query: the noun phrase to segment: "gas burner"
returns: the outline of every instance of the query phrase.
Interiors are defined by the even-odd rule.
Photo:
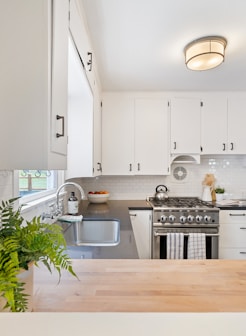
[[[171,197],[164,201],[157,201],[153,198],[149,198],[149,202],[152,204],[153,208],[176,208],[195,209],[202,209],[211,208],[215,207],[211,203],[203,201],[196,197]]]

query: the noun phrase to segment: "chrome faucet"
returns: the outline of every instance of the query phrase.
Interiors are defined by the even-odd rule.
[[[81,199],[83,199],[85,198],[85,194],[83,188],[78,184],[74,182],[66,182],[60,186],[57,190],[56,195],[56,214],[57,216],[63,213],[62,212],[62,211],[59,204],[59,195],[61,190],[65,187],[70,185],[75,187],[79,190],[81,195]]]

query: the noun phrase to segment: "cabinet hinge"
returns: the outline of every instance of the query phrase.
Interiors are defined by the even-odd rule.
[[[168,108],[170,106],[170,102],[168,100]]]
[[[202,108],[203,106],[203,102],[201,100],[200,105]]]
[[[200,150],[202,153],[203,151],[203,147],[201,145]]]
[[[101,102],[101,108],[103,105],[102,100]]]

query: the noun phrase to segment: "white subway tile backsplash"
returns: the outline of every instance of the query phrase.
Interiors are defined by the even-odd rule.
[[[234,198],[241,198],[246,197],[246,157],[242,155],[234,155],[222,156],[219,155],[215,156],[202,156],[200,165],[194,164],[172,164],[171,174],[168,176],[103,176],[95,178],[86,178],[76,179],[77,182],[81,184],[85,191],[85,192],[105,189],[109,191],[111,195],[111,199],[144,199],[148,196],[154,195],[156,186],[160,184],[164,184],[168,187],[170,196],[196,196],[201,197],[202,191],[202,184],[205,174],[210,173],[214,173],[216,180],[216,184],[224,187],[229,195]],[[173,169],[178,166],[183,166],[187,171],[187,175],[185,179],[181,181],[176,180],[173,175]]]
[[[99,190],[108,190],[110,193],[110,199],[144,199],[148,196],[153,196],[157,185],[164,184],[168,187],[170,196],[194,196],[201,197],[202,193],[202,184],[205,174],[210,173],[214,173],[216,180],[216,185],[226,188],[227,197],[238,198],[246,198],[246,156],[239,155],[218,156],[202,156],[200,164],[173,164],[171,168],[171,174],[168,176],[102,176],[94,178],[78,178],[73,180],[82,185],[85,192]],[[1,171],[0,174],[0,200],[6,200],[13,197],[13,176],[12,172]],[[173,170],[178,166],[183,166],[187,171],[187,175],[183,181],[176,180],[173,174]],[[47,210],[48,204],[43,204],[42,206],[33,208],[30,216],[38,215]],[[24,214],[29,217],[29,214]]]

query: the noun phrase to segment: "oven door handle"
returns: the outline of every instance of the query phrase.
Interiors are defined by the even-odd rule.
[[[169,234],[167,233],[154,232],[154,236],[156,237],[161,236],[166,236]],[[209,234],[205,233],[206,237],[219,237],[219,234]],[[189,236],[189,233],[185,234],[183,235],[185,236]]]

